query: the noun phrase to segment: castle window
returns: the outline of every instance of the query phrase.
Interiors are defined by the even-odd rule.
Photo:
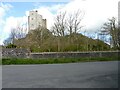
[[[33,16],[33,13],[32,14]]]
[[[33,18],[30,19],[33,20]]]

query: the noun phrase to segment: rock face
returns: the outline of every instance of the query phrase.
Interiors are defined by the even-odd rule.
[[[13,48],[3,48],[2,51],[2,57],[5,58],[27,58],[29,55],[29,51],[25,49],[21,49]]]

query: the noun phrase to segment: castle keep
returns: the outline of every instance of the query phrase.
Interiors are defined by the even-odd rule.
[[[46,23],[46,19],[44,19],[43,20],[42,15],[39,15],[37,10],[35,11],[31,11],[29,12],[28,21],[28,28],[29,32],[31,30],[33,30],[39,27],[47,28]]]

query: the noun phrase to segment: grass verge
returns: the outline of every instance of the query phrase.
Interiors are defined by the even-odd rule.
[[[11,58],[3,58],[2,61],[2,65],[10,65],[15,64],[13,65],[24,64],[50,64],[65,63],[70,63],[81,62],[85,62],[100,61],[117,61],[120,59],[117,57],[111,57],[113,58],[109,57],[111,58],[105,57],[95,57],[93,58],[94,57],[90,58],[85,57],[87,58],[61,58],[51,59],[53,58],[47,59],[25,59]]]

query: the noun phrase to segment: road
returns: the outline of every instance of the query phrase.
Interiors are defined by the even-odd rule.
[[[5,88],[117,88],[118,86],[118,61],[109,61],[107,62],[92,62],[78,63],[60,64],[50,64],[32,65],[4,65],[2,68],[2,78],[3,76],[2,87]]]

